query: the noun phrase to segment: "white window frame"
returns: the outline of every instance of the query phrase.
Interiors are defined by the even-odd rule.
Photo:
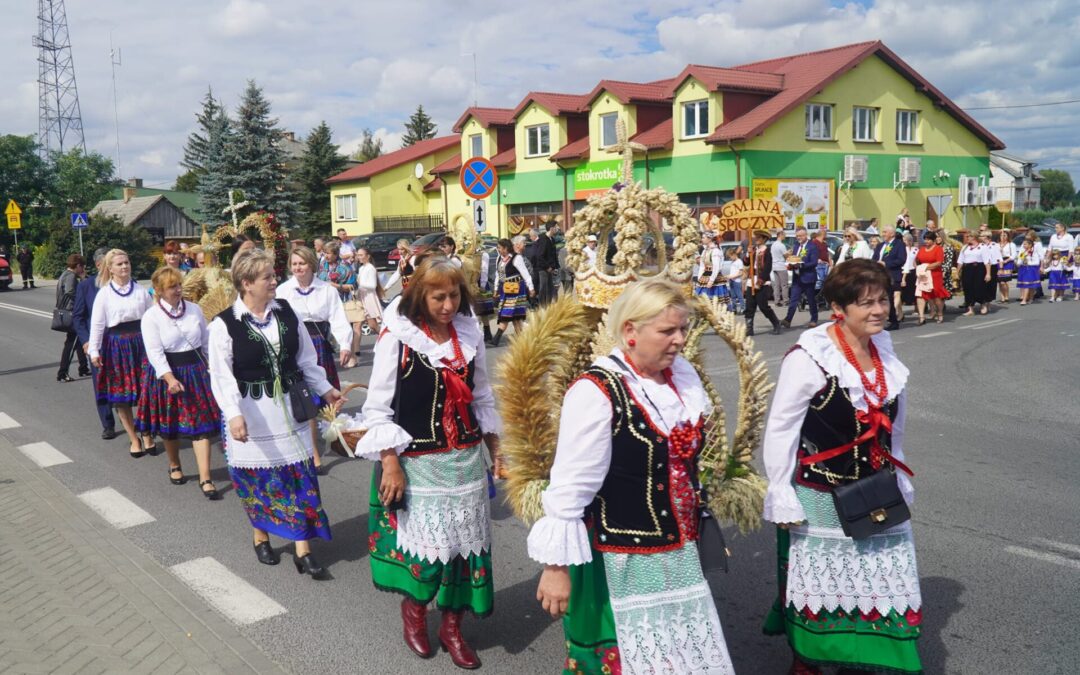
[[[335,195],[335,212],[337,221],[357,221],[356,208],[357,197],[355,194]]]
[[[542,157],[550,154],[550,124],[545,123],[526,127],[525,131],[526,135],[526,157]],[[536,148],[533,149],[534,139]]]
[[[599,115],[600,137],[601,140],[600,147],[605,148],[615,145],[617,142],[617,130],[618,113],[613,112]],[[607,135],[607,131],[606,124],[608,120],[612,120],[610,133],[611,133],[610,139]]]
[[[877,125],[879,113],[879,109],[877,108],[862,106],[854,106],[852,116],[852,137],[854,142],[869,142],[867,143],[879,142],[877,130]],[[865,131],[866,135],[860,136],[860,130]],[[860,120],[860,117],[869,117],[868,120]]]
[[[819,140],[830,141],[834,140],[834,124],[833,105],[822,103],[808,103],[805,108],[806,126],[806,140]],[[815,131],[813,121],[816,112],[821,124],[826,125],[823,133]]]
[[[469,135],[470,158],[475,157],[483,157],[483,135],[478,133]]]
[[[707,98],[701,100],[689,101],[682,104],[682,139],[692,139],[706,137],[709,133],[709,102]],[[691,119],[693,119],[693,123],[697,128],[691,131],[690,126]]]
[[[896,117],[896,142],[899,144],[919,144],[919,111],[911,110],[898,109]],[[902,133],[907,130],[911,136],[905,137]]]

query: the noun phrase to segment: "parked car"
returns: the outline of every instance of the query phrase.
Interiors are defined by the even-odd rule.
[[[412,240],[414,233],[406,232],[379,232],[354,238],[353,243],[354,247],[362,246],[368,249],[371,254],[373,265],[380,270],[389,270],[396,265],[397,255],[391,260],[389,256],[396,251],[397,240],[404,239]]]
[[[12,273],[10,265],[7,260],[0,258],[0,289],[8,290],[12,282]]]

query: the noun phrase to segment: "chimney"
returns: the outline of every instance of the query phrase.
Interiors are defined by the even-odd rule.
[[[132,178],[129,178],[127,182],[127,186],[134,188],[143,188],[143,179],[135,177]]]
[[[136,197],[136,188],[132,186],[125,186],[123,189],[123,200],[125,204],[129,202],[132,198]]]

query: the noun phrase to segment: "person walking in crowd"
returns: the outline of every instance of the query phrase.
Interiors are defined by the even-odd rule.
[[[427,606],[433,601],[443,615],[438,638],[456,666],[467,669],[480,668],[481,662],[460,631],[465,610],[481,618],[492,614],[494,597],[487,468],[498,452],[501,423],[488,377],[484,341],[472,313],[472,287],[458,267],[434,255],[421,262],[409,287],[386,309],[383,333],[377,341],[363,418],[368,431],[356,445],[356,455],[381,463],[372,480],[369,505],[368,548],[375,588],[403,595],[401,610],[405,645],[423,659],[433,656],[426,625]]]
[[[587,267],[596,267],[598,240],[596,235],[588,235],[586,245],[583,249],[583,252],[587,259]]]
[[[772,325],[774,335],[779,335],[781,331],[780,322],[770,305],[773,290],[771,281],[773,268],[770,248],[767,244],[769,237],[765,231],[758,231],[753,234],[753,245],[747,258],[746,303],[745,317],[748,336],[754,336],[754,320],[756,312],[760,311]]]
[[[463,267],[463,262],[456,252],[456,242],[451,236],[444,236],[437,244],[438,250],[452,263],[459,268]]]
[[[313,249],[317,257],[321,264],[321,262],[324,256],[323,250],[325,241],[322,237],[316,237],[313,241]]]
[[[686,344],[691,312],[689,302],[677,284],[656,278],[633,283],[616,299],[608,313],[608,331],[616,346],[608,355],[598,358],[568,390],[562,404],[558,439],[548,487],[542,493],[543,517],[534,524],[528,536],[528,556],[544,565],[536,597],[552,618],[562,618],[570,672],[677,673],[734,673],[714,599],[705,580],[697,546],[701,504],[697,482],[704,423],[713,407],[694,367],[679,354]]]
[[[518,235],[512,240],[500,239],[497,244],[498,255],[496,279],[496,292],[495,296],[498,320],[497,331],[489,344],[493,347],[498,347],[503,335],[509,324],[513,323],[515,335],[520,331],[520,326],[527,313],[528,299],[535,296],[531,275],[521,251],[524,247],[524,236]]]
[[[865,229],[866,234],[875,235],[879,234],[878,223],[878,218],[873,217]],[[853,227],[848,229],[854,229]]]
[[[479,255],[479,271],[476,288],[474,292],[474,313],[482,328],[485,344],[490,344],[493,338],[490,327],[490,320],[495,314],[495,302],[491,276],[490,263],[491,256],[486,249],[481,249]]]
[[[790,299],[789,290],[789,274],[786,264],[786,259],[788,251],[784,239],[784,230],[779,228],[774,231],[774,239],[769,248],[773,263],[773,269],[771,275],[771,281],[777,307],[785,307]]]
[[[218,406],[213,396],[207,360],[208,338],[207,324],[201,308],[195,303],[184,300],[182,296],[183,273],[176,268],[167,265],[156,271],[151,278],[155,293],[155,306],[146,311],[140,322],[149,367],[144,370],[135,423],[136,428],[141,434],[162,438],[169,464],[168,471],[169,480],[174,486],[186,483],[179,452],[179,438],[183,436],[191,439],[198,469],[199,487],[208,500],[217,500],[222,498],[210,476],[211,438],[221,433],[221,419]]]
[[[719,286],[716,282],[721,273],[723,260],[721,252],[715,241],[716,236],[714,232],[706,231],[702,233],[702,249],[698,257],[695,276],[697,280],[694,294],[727,299],[727,291],[726,282],[722,282]]]
[[[132,407],[138,403],[142,387],[144,370],[148,367],[141,330],[141,318],[152,305],[150,294],[132,278],[130,259],[126,252],[120,249],[111,249],[106,255],[97,281],[100,291],[95,297],[91,313],[88,354],[92,363],[98,370],[97,390],[100,403],[106,403],[114,407],[130,442],[130,453],[133,458],[139,458],[147,454],[156,455],[158,450],[150,437],[144,435],[141,442],[136,435]]]
[[[906,254],[906,260],[901,272],[900,304],[897,309],[898,321],[902,322],[905,318],[905,307],[916,305],[916,288],[917,282],[916,269],[917,265],[916,260],[918,251],[913,234],[906,232],[903,236]]]
[[[986,294],[985,286],[990,280],[990,266],[987,261],[986,252],[979,244],[975,234],[969,232],[966,243],[957,260],[961,270],[961,283],[967,309],[964,316],[974,316],[976,305],[982,304],[980,314],[988,314],[988,307],[982,302]]]
[[[918,325],[923,326],[926,322],[925,312],[927,301],[931,303],[931,317],[939,324],[943,322],[944,310],[944,300],[950,296],[945,287],[943,271],[944,254],[941,246],[938,245],[936,232],[928,231],[923,234],[924,245],[918,252],[916,258],[917,274],[920,278],[929,277],[927,282],[920,281],[918,285],[926,287],[920,289],[917,299]]]
[[[839,266],[826,282],[824,293],[833,311],[834,322],[804,332],[783,361],[768,418],[763,445],[763,459],[768,481],[763,518],[777,525],[779,597],[765,621],[765,633],[786,636],[795,657],[790,672],[802,675],[820,674],[822,666],[906,673],[922,672],[917,646],[923,615],[911,521],[901,514],[896,522],[890,519],[876,531],[848,536],[835,491],[854,483],[888,485],[908,504],[914,500],[904,449],[908,368],[899,360],[884,326],[890,306],[892,281],[886,268],[865,260],[851,260]]]
[[[85,274],[85,263],[83,257],[78,254],[72,254],[68,256],[66,268],[57,281],[55,308],[64,311],[70,316],[74,309],[77,289],[81,279]],[[72,382],[69,371],[73,354],[77,357],[79,365],[78,370],[79,377],[85,377],[91,374],[87,357],[82,348],[82,344],[72,319],[72,326],[65,331],[65,339],[62,351],[57,378],[58,382]]]
[[[1058,252],[1062,258],[1068,258],[1072,253],[1076,246],[1075,238],[1067,232],[1064,224],[1060,222],[1055,224],[1055,232],[1050,237],[1047,247],[1051,253]]]
[[[336,364],[346,366],[352,359],[354,352],[352,348],[354,332],[347,319],[341,297],[334,287],[314,275],[319,264],[313,250],[305,246],[294,248],[289,257],[290,278],[278,286],[275,297],[286,302],[307,331],[315,350],[317,365],[323,369],[326,380],[336,389],[342,388]],[[309,422],[311,432],[313,461],[317,471],[321,470],[321,458],[318,448],[319,440],[315,419]],[[335,353],[334,342],[338,348]]]
[[[739,256],[740,247],[732,247],[727,251],[728,267],[724,278],[729,290],[729,310],[740,314],[745,312],[745,301],[743,289],[745,281],[745,266]]]
[[[837,265],[850,259],[861,258],[867,259],[873,257],[873,252],[860,233],[853,227],[849,227],[844,231],[843,242],[839,250],[836,260]]]
[[[993,242],[993,235],[988,229],[980,231],[979,236],[980,246],[986,263],[989,267],[989,279],[984,279],[982,302],[984,311],[996,299],[999,282],[999,272],[1003,259],[999,245]]]
[[[178,242],[170,240],[166,242],[163,248],[163,259],[165,266],[181,270],[184,257]]]
[[[816,295],[817,265],[820,259],[820,254],[817,243],[809,239],[806,228],[798,227],[795,232],[797,242],[786,264],[792,275],[790,299],[786,316],[781,325],[788,329],[801,300],[805,298],[810,314],[809,328],[817,326],[818,320],[818,309]]]
[[[819,229],[813,233],[812,238],[818,248],[818,253],[819,257],[816,272],[815,290],[817,295],[817,300],[820,306],[822,299],[820,291],[832,265],[832,258],[826,240],[826,233],[824,229]]]
[[[270,533],[295,542],[295,565],[298,572],[323,580],[328,573],[312,556],[309,540],[318,537],[331,539],[329,521],[323,510],[306,416],[293,400],[301,401],[306,387],[333,406],[341,396],[326,378],[307,330],[301,327],[299,318],[286,301],[275,299],[277,287],[272,253],[253,249],[233,260],[232,279],[239,296],[232,307],[218,314],[209,328],[211,386],[227,426],[223,438],[230,477],[252,526],[255,553],[260,563],[276,566],[280,558],[269,542]]]
[[[1070,259],[1067,268],[1071,277],[1071,285],[1074,301],[1080,300],[1080,245],[1074,251],[1073,255]]]
[[[537,292],[538,303],[544,305],[554,301],[556,294],[555,284],[558,277],[558,254],[554,239],[559,231],[558,224],[554,220],[547,225],[546,232],[539,233],[534,240],[532,253],[535,259],[534,267],[538,281]]]
[[[1047,286],[1051,293],[1050,302],[1061,302],[1064,298],[1064,293],[1069,287],[1071,282],[1066,270],[1066,263],[1060,251],[1056,249],[1051,249],[1048,257],[1044,259],[1043,268],[1047,274],[1048,282]]]
[[[318,268],[317,275],[319,279],[334,289],[338,294],[341,301],[348,300],[355,287],[355,280],[352,267],[341,259],[339,255],[340,248],[337,241],[331,240],[324,245],[324,257]]]
[[[399,256],[396,269],[394,273],[387,282],[387,287],[393,287],[395,283],[400,281],[402,293],[408,285],[414,273],[417,262],[416,257],[413,253],[410,240],[402,238],[397,241],[396,245]]]
[[[372,261],[370,249],[362,246],[356,249],[357,268],[356,275],[357,294],[365,312],[367,325],[372,335],[378,335],[382,314],[382,305],[380,300],[383,290],[379,280],[378,273]],[[358,351],[360,342],[359,331],[356,331],[352,342],[354,354]]]
[[[102,270],[108,249],[100,248],[94,251],[95,273],[87,276],[78,283],[76,290],[72,318],[74,327],[79,339],[80,347],[84,354],[88,354],[91,316],[93,305],[99,288],[97,283],[98,277]],[[90,373],[95,402],[102,428],[102,440],[113,440],[117,435],[112,408],[98,390],[99,384],[98,368],[90,362]]]
[[[347,254],[351,256],[355,250],[350,238],[344,228],[339,228],[337,231],[337,241],[339,248],[339,255],[343,257]]]
[[[889,292],[892,305],[889,315],[889,320],[886,330],[895,330],[899,328],[898,312],[902,310],[900,296],[903,268],[907,260],[907,254],[902,235],[898,233],[896,227],[891,225],[887,225],[882,228],[883,241],[874,251],[873,260],[883,265],[893,282]]]
[[[1036,288],[1041,287],[1042,257],[1035,247],[1035,242],[1030,238],[1025,238],[1017,255],[1018,270],[1017,275],[1017,287],[1020,291],[1020,306],[1025,306],[1031,304],[1035,296]]]
[[[1016,246],[1010,241],[1008,230],[1002,230],[999,235],[999,241],[998,245],[1001,258],[1001,264],[998,273],[998,293],[1000,302],[1009,303],[1009,283],[1015,278],[1017,268],[1016,261],[1017,253]]]
[[[18,262],[24,290],[36,288],[33,273],[33,268],[34,254],[26,244],[23,244],[18,251],[16,258]]]

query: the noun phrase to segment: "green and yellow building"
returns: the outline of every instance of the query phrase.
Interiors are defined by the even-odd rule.
[[[513,109],[469,107],[453,127],[454,135],[428,140],[353,168],[330,179],[333,228],[343,227],[351,234],[400,229],[437,229],[462,218],[471,219],[472,205],[458,182],[462,158],[484,156],[499,169],[499,187],[488,199],[488,233],[504,236],[560,215],[568,223],[590,193],[608,189],[619,177],[616,122],[621,120],[635,148],[635,180],[679,194],[682,201],[699,210],[717,208],[732,198],[755,196],[778,197],[787,205],[791,222],[837,228],[846,223],[876,218],[889,223],[906,207],[917,224],[931,217],[951,230],[986,220],[989,199],[979,187],[989,184],[989,152],[1005,148],[1002,143],[882,43],[873,41],[730,67],[690,65],[670,79],[642,83],[604,80],[586,94],[531,92]],[[952,197],[943,209],[940,197]]]

